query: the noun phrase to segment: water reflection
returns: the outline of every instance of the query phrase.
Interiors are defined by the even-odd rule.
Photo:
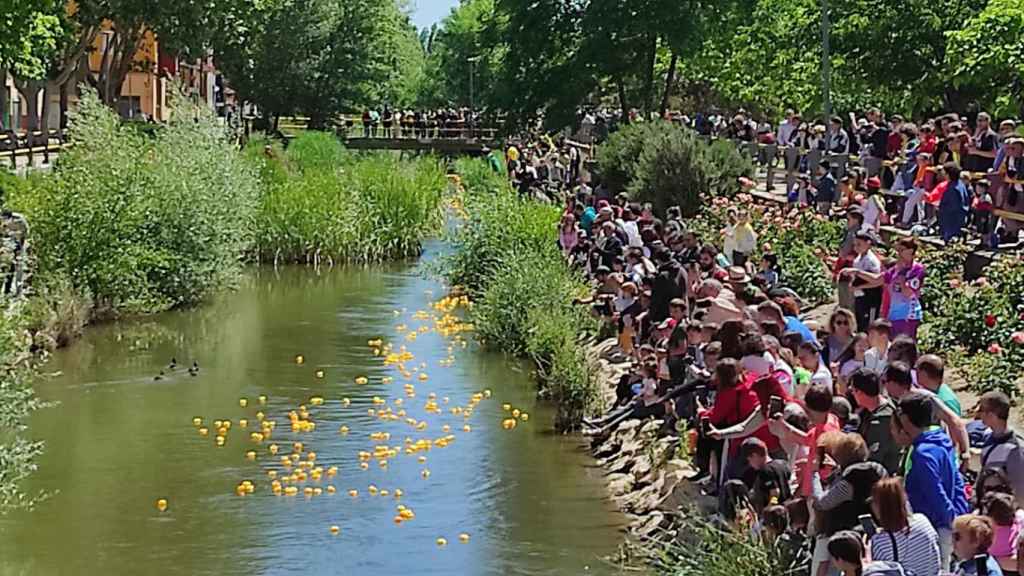
[[[431,450],[424,465],[404,455],[387,468],[358,469],[356,452],[371,449],[368,432],[389,430],[394,438],[421,437],[402,422],[381,422],[366,415],[374,396],[401,396],[402,378],[384,386],[378,377],[395,373],[370,354],[365,341],[375,337],[394,338],[394,325],[428,305],[427,291],[440,289],[408,266],[323,270],[319,275],[304,269],[254,270],[239,289],[204,307],[141,321],[96,327],[70,349],[60,352],[46,368],[59,374],[38,384],[40,396],[61,404],[32,416],[31,433],[48,444],[31,486],[54,494],[33,513],[16,513],[0,521],[1,574],[283,574],[291,572],[385,574],[614,574],[599,558],[616,548],[621,520],[604,497],[600,479],[576,441],[546,433],[552,414],[534,400],[534,387],[524,370],[498,355],[458,349],[454,367],[438,366],[447,353],[444,338],[431,332],[405,344],[430,375],[428,382],[416,382],[418,398],[405,404],[411,417],[430,420],[429,435],[436,437],[447,422],[458,438],[449,448]],[[312,410],[317,431],[295,437],[314,447],[322,466],[338,465],[337,494],[308,500],[272,496],[264,469],[276,465],[264,446],[254,446],[236,423],[262,409],[279,423],[272,440],[285,447],[294,439],[284,414],[313,395],[325,396],[327,405]],[[495,396],[479,405],[465,434],[460,416],[428,416],[422,409],[427,391],[458,405],[483,388],[492,388]],[[216,448],[191,426],[192,416],[235,421],[225,448]],[[416,519],[397,527],[393,522],[396,500],[365,495],[369,484],[404,491],[403,503],[416,511]],[[505,432],[500,425],[506,401],[532,414],[530,423]],[[174,356],[182,366],[197,360],[202,368],[195,378],[180,370],[158,381],[153,378]],[[233,489],[244,478],[257,484],[256,494],[240,499]],[[171,510],[160,515],[153,506],[157,497],[168,497]],[[371,376],[371,384],[359,387],[352,382],[357,375]],[[245,450],[258,449],[258,463],[245,460]],[[468,545],[457,542],[462,531],[472,535]],[[348,437],[336,433],[342,423],[352,429]],[[262,393],[270,398],[264,408],[254,400]],[[450,544],[440,550],[434,542],[444,536]],[[296,353],[307,358],[302,367],[294,363]],[[359,499],[348,498],[348,489],[359,489]],[[340,535],[330,535],[329,525],[341,526]],[[239,397],[251,399],[248,408],[239,407]],[[351,398],[350,408],[341,408],[341,397]],[[400,321],[392,312],[406,309]]]

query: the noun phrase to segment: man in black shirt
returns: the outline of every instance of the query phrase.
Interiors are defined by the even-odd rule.
[[[749,469],[744,479],[751,493],[751,502],[755,508],[759,512],[769,505],[780,504],[790,499],[792,495],[790,484],[792,473],[787,461],[783,459],[773,459],[768,453],[765,443],[757,437],[749,437],[741,444],[741,452],[746,459]]]
[[[859,420],[857,431],[864,439],[869,451],[869,459],[882,465],[890,475],[897,474],[899,466],[901,449],[892,436],[890,423],[895,413],[895,408],[881,393],[880,375],[867,368],[862,367],[853,372],[849,379],[849,384],[853,397],[859,408],[858,416]]]

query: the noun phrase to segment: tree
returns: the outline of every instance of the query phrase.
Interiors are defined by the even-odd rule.
[[[489,39],[490,26],[494,17],[494,0],[463,0],[442,22],[441,26],[430,30],[427,45],[426,77],[419,99],[422,105],[469,105],[471,65],[477,94],[482,96],[473,103],[478,105],[487,101],[487,89],[496,85],[497,77],[505,51]]]
[[[971,87],[981,103],[997,114],[1024,116],[1024,20],[1024,5],[1015,0],[991,0],[985,9],[964,23],[963,27],[949,36],[949,49],[945,55],[956,87]]]
[[[54,0],[0,0],[0,66],[0,129],[5,129],[8,109],[6,78],[8,73],[15,77],[35,82],[45,77],[50,66],[50,62],[59,47],[59,39],[63,33],[61,17],[63,6]],[[28,99],[29,106],[34,108],[36,100]]]

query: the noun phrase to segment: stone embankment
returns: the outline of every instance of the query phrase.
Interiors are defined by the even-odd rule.
[[[683,505],[694,506],[712,513],[716,505],[714,500],[702,495],[699,487],[686,480],[696,472],[690,463],[685,438],[659,437],[658,432],[663,426],[660,420],[628,420],[619,426],[606,438],[595,439],[591,447],[593,455],[605,470],[609,496],[630,519],[629,531],[633,537],[646,538],[655,534],[659,528],[669,528],[672,518]],[[614,403],[616,385],[621,377],[629,371],[630,363],[613,363],[607,359],[616,342],[614,338],[589,345],[587,350],[602,408],[606,409]]]

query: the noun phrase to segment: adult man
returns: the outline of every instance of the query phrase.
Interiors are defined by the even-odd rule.
[[[790,109],[785,112],[785,120],[779,124],[777,132],[777,144],[781,146],[787,146],[791,144],[791,140],[796,134],[801,122],[800,115]]]
[[[930,397],[935,405],[934,412],[941,423],[949,432],[963,462],[968,462],[970,458],[970,439],[963,420],[946,404],[935,394],[923,388],[914,389],[913,380],[913,372],[909,365],[902,361],[894,361],[888,365],[882,375],[882,381],[886,391],[894,402],[898,402],[901,398],[912,391],[921,393]]]
[[[909,502],[913,510],[926,516],[938,533],[942,566],[949,566],[952,550],[952,524],[954,517],[969,512],[969,507],[964,490],[964,483],[959,471],[951,440],[944,430],[933,423],[934,404],[927,395],[913,390],[900,399],[898,412],[901,426],[911,439],[912,445],[905,477],[905,484]]]
[[[895,408],[886,397],[882,396],[880,378],[878,374],[866,368],[859,368],[848,378],[853,397],[860,408],[857,431],[864,439],[869,451],[869,459],[882,465],[890,475],[897,474],[900,460],[900,448],[892,437],[890,426],[890,422],[895,414]]]
[[[659,322],[669,314],[669,305],[673,300],[685,295],[682,288],[685,284],[686,273],[672,257],[671,253],[666,248],[654,252],[654,259],[658,269],[651,288],[651,300],[650,317],[652,321]]]
[[[944,381],[944,361],[935,354],[927,354],[919,358],[916,365],[917,375],[917,382],[920,386],[934,394],[960,418],[962,415],[962,408],[958,398],[951,388]]]
[[[700,269],[700,280],[713,279],[720,281],[726,281],[728,278],[728,274],[717,262],[718,250],[712,244],[705,244],[699,251],[698,261]]]
[[[882,266],[880,260],[873,250],[873,235],[865,231],[858,231],[855,236],[854,249],[856,254],[851,267],[844,269],[840,272],[840,279],[847,278],[853,286],[854,308],[858,330],[862,332],[867,332],[872,321],[878,316],[882,302],[882,287],[864,287],[863,285],[872,280],[882,273]]]
[[[844,155],[849,153],[849,136],[843,127],[842,119],[838,116],[833,116],[830,120],[830,126],[826,143],[826,148],[829,153]]]
[[[1024,505],[1024,437],[1008,425],[1011,404],[1007,395],[1000,391],[989,391],[982,395],[977,407],[976,417],[991,430],[991,435],[984,445],[981,456],[982,469],[998,469],[1003,471],[1010,482],[1018,506]],[[980,485],[975,488],[977,492],[982,489]]]

